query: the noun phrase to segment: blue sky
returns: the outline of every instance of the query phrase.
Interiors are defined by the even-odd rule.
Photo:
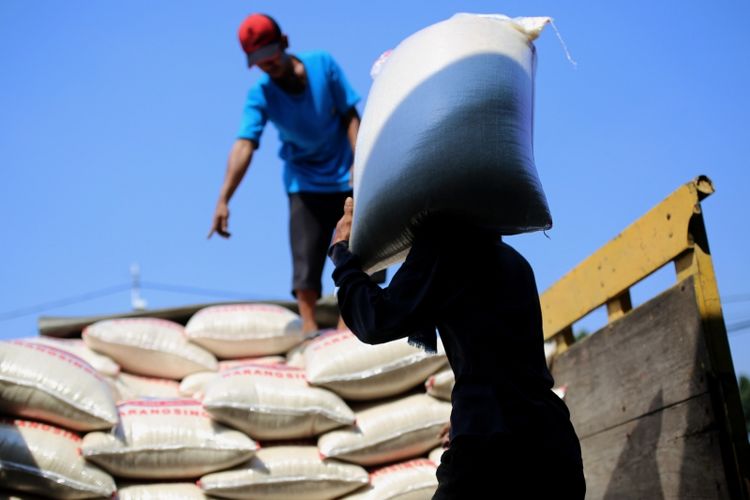
[[[301,1],[215,2],[189,1],[68,2],[5,0],[0,4],[0,204],[4,234],[0,253],[0,338],[35,335],[36,323],[38,305],[122,285],[123,291],[42,312],[53,316],[126,312],[130,307],[130,264],[139,263],[144,282],[222,291],[224,299],[288,298],[291,267],[287,238],[287,200],[282,187],[276,130],[267,128],[250,172],[232,201],[231,240],[206,239],[227,156],[238,127],[245,93],[260,73],[247,70],[235,33],[244,16],[256,10],[274,15],[290,38],[292,52],[324,48],[334,55],[365,102],[372,61],[409,34],[460,11],[552,16],[578,66],[574,68],[567,60],[555,33],[548,28],[536,43],[539,57],[536,86],[535,157],[556,225],[547,235],[531,234],[509,239],[533,264],[541,291],[686,181],[702,173],[712,178],[718,191],[702,204],[727,323],[731,326],[750,321],[750,270],[747,263],[750,136],[747,131],[750,33],[734,22],[750,15],[748,1],[684,2],[432,1]],[[222,299],[208,294],[162,292],[153,287],[142,290],[150,308],[167,307]],[[750,328],[729,332],[736,371],[750,374]],[[635,303],[643,302],[675,280],[669,268],[634,290]],[[579,324],[593,330],[605,321],[597,312]],[[328,277],[323,287],[329,293],[333,286]]]

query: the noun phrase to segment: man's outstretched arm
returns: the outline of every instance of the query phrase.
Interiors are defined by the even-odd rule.
[[[228,205],[232,196],[242,180],[249,167],[256,146],[251,140],[243,139],[237,139],[231,149],[227,163],[227,167],[224,181],[222,185],[212,221],[212,225],[208,237],[209,239],[215,231],[221,236],[226,238],[230,236],[228,229],[229,210]]]

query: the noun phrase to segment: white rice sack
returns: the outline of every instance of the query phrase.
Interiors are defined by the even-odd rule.
[[[429,500],[433,497],[438,485],[436,474],[437,467],[432,461],[423,459],[417,459],[381,468],[374,471],[370,474],[370,486],[343,498],[342,500],[386,500],[390,499],[407,500]]]
[[[444,354],[430,354],[419,348],[410,345],[406,338],[377,345],[364,344],[349,330],[330,332],[315,339],[305,351],[305,367],[308,381],[312,384],[325,387],[350,400],[365,400],[381,398],[399,394],[423,382],[427,376],[433,373],[447,362]]]
[[[82,339],[64,339],[48,337],[31,337],[23,340],[47,345],[69,352],[87,361],[95,370],[104,375],[112,377],[116,376],[120,371],[120,366],[113,360],[107,356],[94,351],[87,346]]]
[[[218,372],[211,371],[195,373],[187,376],[180,382],[178,390],[180,396],[185,397],[194,397],[198,399],[202,399],[203,393],[207,384],[218,376],[218,374],[248,363],[257,364],[285,364],[285,358],[281,356],[265,356],[267,357],[243,358],[232,360],[226,360],[218,362]]]
[[[455,384],[455,376],[451,368],[449,366],[448,368],[437,373],[429,377],[425,383],[426,392],[432,396],[447,401],[451,401],[451,396],[453,388]]]
[[[421,383],[425,377],[434,372],[446,363],[446,358],[440,344],[438,354],[430,354],[421,349],[408,344],[407,338],[377,345],[369,345],[362,342],[349,330],[330,333],[315,339],[305,352],[305,363],[307,376],[310,383],[328,388],[345,398],[353,400],[365,400],[381,398],[399,394]]]
[[[344,429],[331,431],[318,439],[318,447],[324,457],[344,460],[363,465],[377,465],[411,458],[424,454],[440,443],[440,432],[449,421],[451,409],[451,405],[424,394],[416,394],[385,403],[376,405],[356,413],[356,424]]]
[[[180,397],[179,390],[179,383],[174,380],[170,379],[147,377],[138,376],[122,372],[113,381],[119,397],[118,401],[148,398],[176,398]]]
[[[131,484],[120,486],[118,490],[117,500],[204,500],[207,498],[201,488],[193,483],[152,483],[148,484]]]
[[[247,460],[254,454],[257,444],[246,435],[218,424],[201,408],[200,402],[193,400],[166,400],[140,400],[124,402],[119,405],[120,422],[112,433],[93,432],[86,435],[83,442],[83,454],[86,459],[95,463],[118,477],[149,479],[175,479],[194,478],[206,473],[227,468]]]
[[[203,403],[206,410],[217,420],[230,425],[260,440],[292,439],[314,436],[340,426],[354,423],[354,413],[336,394],[324,389],[312,387],[307,384],[303,370],[282,365],[245,365],[223,373],[206,387]]]
[[[116,491],[114,480],[106,473],[93,465],[87,464],[79,454],[81,441],[79,436],[61,428],[36,422],[23,420],[0,419],[0,477],[3,487],[60,499],[107,498]]]
[[[212,306],[202,309],[192,316],[186,326],[186,332],[190,340],[212,352],[221,358],[254,357],[284,353],[303,340],[301,321],[298,315],[281,306],[262,304],[239,304],[233,305]]]
[[[436,466],[440,465],[442,456],[446,449],[446,448],[440,446],[430,451],[428,456],[429,460],[433,462]]]
[[[112,392],[104,378],[84,360],[66,351],[47,345],[20,340],[0,341],[0,413],[51,422],[67,428],[80,431],[112,428],[117,422],[117,413]]]
[[[301,343],[295,346],[289,350],[286,354],[286,358],[285,365],[301,368],[305,369],[305,363],[306,365],[304,353],[307,348],[312,342],[311,340],[306,340]]]
[[[408,37],[393,50],[373,82],[367,101],[357,139],[354,172],[354,216],[351,239],[352,251],[359,256],[365,269],[376,270],[402,259],[410,247],[415,227],[436,212],[510,234],[551,228],[551,217],[533,159],[533,114],[535,51],[532,42],[550,18],[509,18],[504,16],[457,14],[449,19],[430,26]]]
[[[124,370],[134,374],[152,377],[180,379],[192,373],[204,371],[215,371],[218,363],[212,354],[198,346],[189,343],[181,325],[170,321],[154,318],[131,318],[100,321],[85,328],[82,335],[87,345],[96,351],[106,354],[119,363]]]
[[[207,494],[227,498],[250,498],[260,500],[324,500],[338,497],[354,490],[368,483],[368,473],[358,465],[341,463],[334,460],[322,460],[315,446],[275,446],[261,449],[250,462],[233,470],[210,474],[201,478],[199,484]]]

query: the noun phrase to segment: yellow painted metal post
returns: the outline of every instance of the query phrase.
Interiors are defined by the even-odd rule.
[[[742,491],[731,492],[733,498],[748,498],[750,487],[750,453],[740,397],[719,296],[718,286],[716,280],[700,205],[696,204],[695,210],[689,226],[690,238],[693,243],[692,248],[674,260],[678,282],[692,276],[698,308],[702,319],[708,354],[711,361],[711,367],[709,383],[713,385],[714,407],[722,410],[717,412],[717,418],[724,419],[719,428],[725,429],[727,435],[720,444],[725,458],[729,485],[736,484]]]

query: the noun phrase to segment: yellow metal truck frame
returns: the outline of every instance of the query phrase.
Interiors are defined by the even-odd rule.
[[[556,340],[558,356],[574,342],[572,325],[596,308],[606,305],[609,323],[626,315],[632,308],[629,288],[669,263],[674,263],[677,283],[693,276],[698,309],[704,329],[718,395],[716,399],[723,407],[721,425],[728,431],[729,442],[722,447],[726,459],[737,466],[736,477],[746,477],[748,464],[747,449],[747,438],[717,285],[704,224],[700,202],[714,192],[713,184],[706,176],[699,176],[676,191],[567,274],[541,295],[545,340]]]

